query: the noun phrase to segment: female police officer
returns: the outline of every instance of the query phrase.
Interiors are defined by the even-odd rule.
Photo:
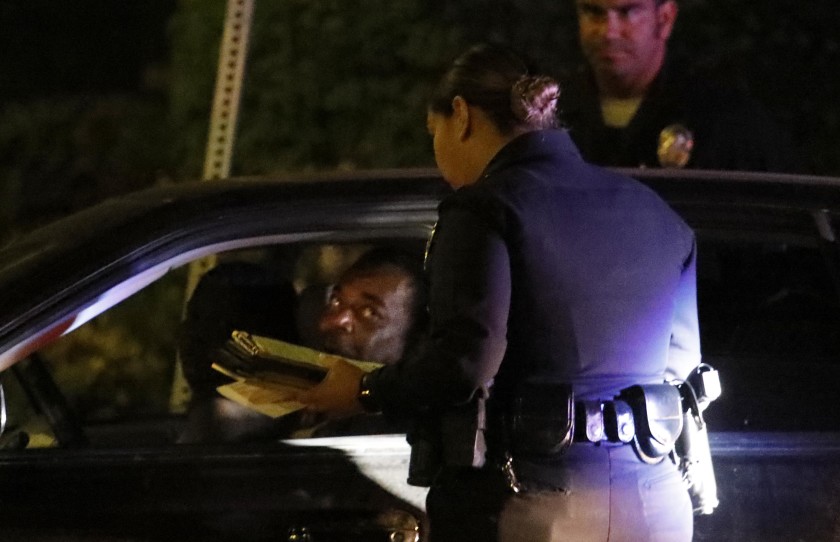
[[[422,346],[396,364],[364,376],[346,364],[336,362],[325,381],[301,399],[313,409],[340,416],[366,409],[438,423],[444,465],[436,470],[427,501],[432,540],[470,540],[679,541],[692,539],[692,512],[688,494],[672,461],[652,459],[643,446],[625,444],[633,434],[609,434],[609,417],[626,421],[630,414],[614,407],[613,398],[636,384],[658,384],[670,378],[683,378],[700,362],[695,283],[695,246],[693,232],[658,196],[638,182],[584,163],[565,131],[554,129],[559,86],[549,78],[531,75],[520,59],[504,48],[483,45],[472,48],[456,60],[440,82],[429,106],[428,125],[440,171],[455,191],[442,202],[427,262],[431,289],[429,338]],[[461,431],[470,451],[465,462],[450,452]],[[486,422],[472,405],[488,389]],[[461,423],[449,415],[463,410],[479,416]],[[486,426],[487,459],[478,448]]]

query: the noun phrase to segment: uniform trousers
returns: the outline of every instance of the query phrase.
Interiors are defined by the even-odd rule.
[[[513,465],[526,490],[517,494],[511,492],[499,469],[445,469],[430,489],[427,500],[431,542],[561,542],[690,542],[693,535],[693,513],[690,497],[676,467],[668,458],[654,466],[641,462],[630,445],[575,443],[558,462],[548,463],[518,461]]]

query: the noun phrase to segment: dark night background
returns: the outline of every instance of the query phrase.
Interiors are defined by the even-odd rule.
[[[0,95],[4,103],[13,100],[28,100],[77,93],[136,92],[144,87],[144,72],[150,64],[167,62],[169,47],[166,25],[176,6],[175,0],[124,1],[100,0],[75,0],[66,4],[47,0],[4,0],[0,5],[0,64],[3,75],[0,85]]]
[[[0,4],[0,225],[5,235],[24,230],[116,194],[148,186],[154,181],[155,171],[169,167],[160,139],[168,114],[166,78],[170,47],[166,23],[176,8],[175,0],[122,1],[100,0],[76,0],[64,4],[47,0],[3,0]]]
[[[0,238],[5,238],[102,199],[162,182],[188,182],[200,178],[225,0],[75,0],[69,3],[44,0],[1,0],[0,15]],[[431,154],[422,119],[425,87],[446,61],[466,44],[486,38],[506,39],[535,59],[549,73],[562,74],[578,62],[572,0],[365,0],[257,0],[248,69],[232,173],[255,174],[318,169],[431,165]],[[717,76],[755,95],[791,133],[815,173],[840,175],[840,75],[839,11],[834,0],[795,2],[791,0],[680,0],[681,12],[672,44]]]

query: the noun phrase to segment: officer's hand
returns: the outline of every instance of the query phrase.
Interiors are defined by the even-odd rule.
[[[361,378],[364,373],[361,369],[337,357],[325,355],[323,359],[330,368],[326,376],[322,382],[310,389],[300,392],[295,399],[307,406],[307,410],[326,414],[330,418],[340,418],[365,412],[358,400],[358,394]]]

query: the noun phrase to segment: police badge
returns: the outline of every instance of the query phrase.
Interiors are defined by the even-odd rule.
[[[680,124],[672,124],[667,126],[660,132],[657,150],[657,155],[661,166],[667,168],[682,168],[687,164],[691,157],[691,153],[693,149],[694,141],[693,133],[687,128]]]

